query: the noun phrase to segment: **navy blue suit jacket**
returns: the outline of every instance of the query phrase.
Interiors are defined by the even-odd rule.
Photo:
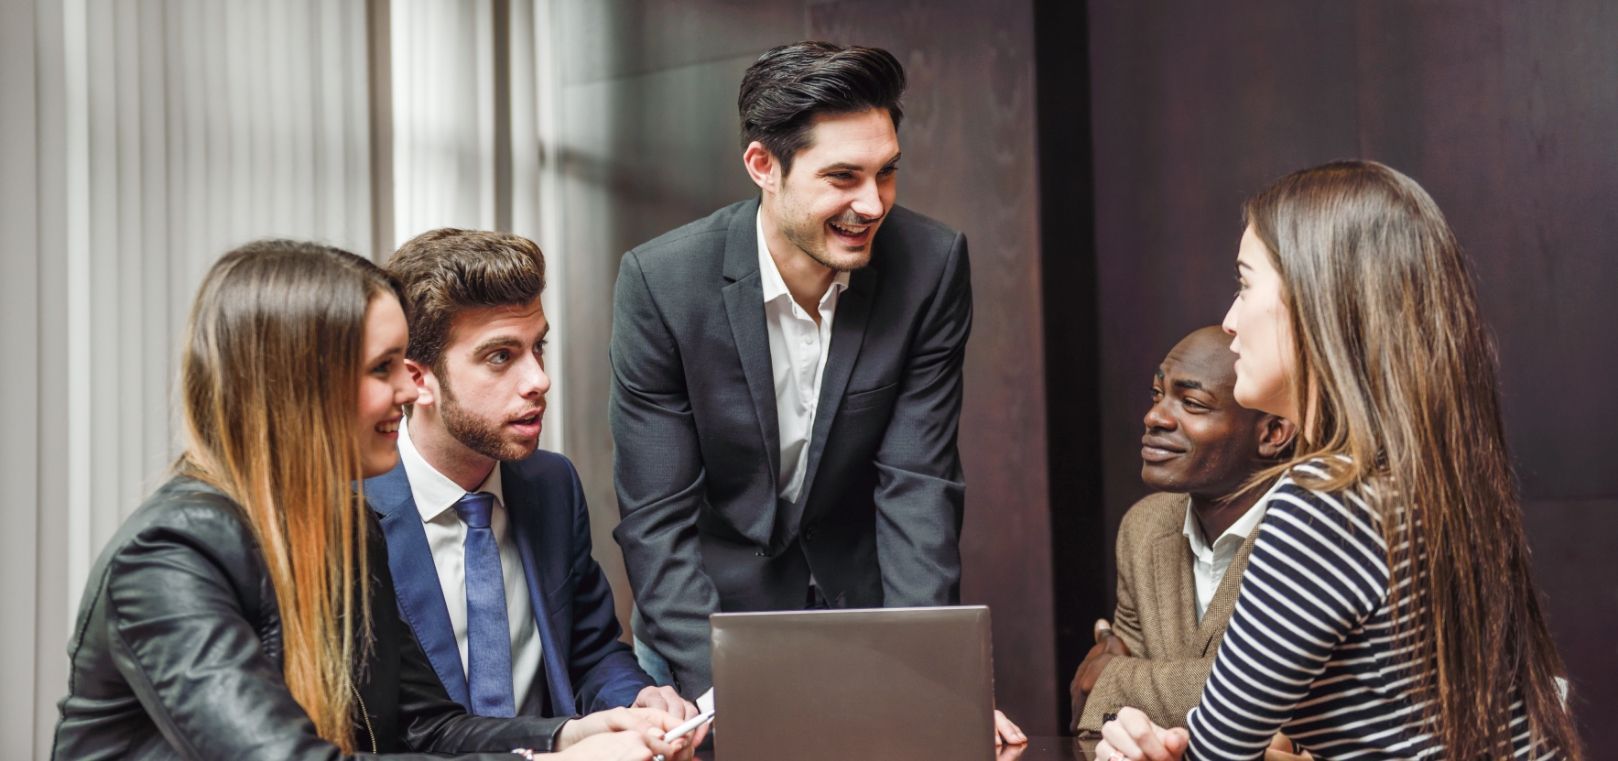
[[[653,682],[638,666],[631,649],[621,642],[609,582],[593,558],[587,507],[579,478],[571,462],[561,454],[540,450],[522,461],[502,463],[502,486],[512,534],[520,553],[543,652],[543,673],[537,676],[531,696],[516,696],[527,714],[567,716],[632,704],[639,691]],[[402,462],[388,473],[365,481],[365,497],[381,516],[399,606],[451,698],[469,707],[468,688],[452,626],[422,522]]]

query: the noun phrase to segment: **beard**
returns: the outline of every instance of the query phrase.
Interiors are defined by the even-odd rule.
[[[439,413],[447,432],[464,446],[479,454],[497,461],[507,462],[521,460],[532,454],[536,447],[508,440],[504,435],[503,425],[475,415],[461,406],[452,391],[446,376],[439,376],[442,395]]]
[[[870,264],[873,237],[859,250],[849,251],[836,244],[825,227],[826,220],[816,220],[807,216],[797,216],[797,209],[787,208],[777,224],[782,237],[814,261],[835,272],[853,272],[864,268]],[[863,218],[850,212],[828,221],[843,224],[866,225],[880,223],[884,217]]]

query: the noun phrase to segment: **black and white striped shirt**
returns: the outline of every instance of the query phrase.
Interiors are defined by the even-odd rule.
[[[1292,474],[1325,475],[1320,463],[1297,465],[1266,493],[1267,512],[1255,540],[1236,604],[1200,702],[1186,717],[1192,740],[1186,759],[1260,759],[1274,734],[1281,731],[1319,759],[1445,759],[1441,742],[1422,721],[1423,704],[1416,702],[1408,648],[1395,647],[1392,612],[1387,604],[1389,571],[1379,517],[1358,492],[1324,493],[1297,485]],[[1513,758],[1556,759],[1558,755],[1541,747],[1531,756],[1525,709],[1520,698],[1512,704]]]

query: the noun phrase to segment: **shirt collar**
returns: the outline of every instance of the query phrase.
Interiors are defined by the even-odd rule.
[[[455,505],[467,492],[425,460],[411,440],[409,434],[410,419],[408,415],[400,426],[398,447],[409,483],[413,499],[424,523],[436,520]],[[501,468],[497,464],[482,484],[473,491],[486,492],[494,495],[496,508],[503,506],[503,492],[501,479]]]
[[[1267,509],[1268,491],[1257,502],[1215,539],[1211,547],[1204,538],[1200,526],[1196,520],[1189,495],[1186,498],[1186,516],[1182,531],[1190,544],[1193,554],[1202,557],[1211,556],[1227,537],[1235,537],[1240,540],[1228,544],[1240,545],[1260,523]]]
[[[761,282],[764,303],[770,303],[781,298],[790,298],[790,294],[777,265],[769,250],[762,224],[762,208],[755,214],[755,223]],[[820,302],[823,307],[833,293],[839,293],[848,287],[850,274],[844,270],[836,273],[830,288],[822,296]]]

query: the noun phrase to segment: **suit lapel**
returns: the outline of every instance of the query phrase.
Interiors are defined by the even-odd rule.
[[[774,382],[759,270],[756,219],[758,206],[756,202],[742,209],[731,222],[725,248],[724,278],[728,281],[722,291],[727,315],[763,440],[761,444],[767,457],[772,494],[778,491],[780,446]],[[750,538],[763,543],[768,542],[771,528],[768,524],[741,527]]]
[[[860,353],[874,295],[880,279],[880,272],[872,267],[851,273],[849,286],[839,297],[831,333],[831,340],[821,381],[819,398],[816,409],[802,489],[795,504],[790,505],[787,526],[796,531],[808,498],[812,491],[831,426],[841,406],[852,372]]]
[[[379,514],[388,547],[388,559],[401,614],[409,624],[450,697],[464,706],[471,704],[457,643],[420,514],[414,501],[402,461],[391,472],[365,481],[366,498]]]
[[[568,659],[562,650],[555,624],[550,618],[548,591],[555,588],[562,580],[550,578],[545,569],[537,560],[536,551],[544,546],[544,538],[540,536],[541,512],[549,507],[543,504],[538,490],[518,473],[518,468],[502,463],[502,488],[505,495],[507,511],[522,562],[538,634],[541,641],[543,674],[551,701],[551,715],[571,716],[574,712],[573,692],[567,668]]]
[[[1214,640],[1225,630],[1239,592],[1241,579],[1252,548],[1259,532],[1256,525],[1238,550],[1208,606],[1197,630],[1197,644],[1203,657],[1214,654],[1210,651]]]
[[[1185,538],[1176,530],[1154,545],[1156,590],[1159,603],[1168,610],[1161,627],[1176,652],[1182,652],[1192,644],[1197,626],[1196,613],[1195,584],[1192,574],[1190,551]]]

